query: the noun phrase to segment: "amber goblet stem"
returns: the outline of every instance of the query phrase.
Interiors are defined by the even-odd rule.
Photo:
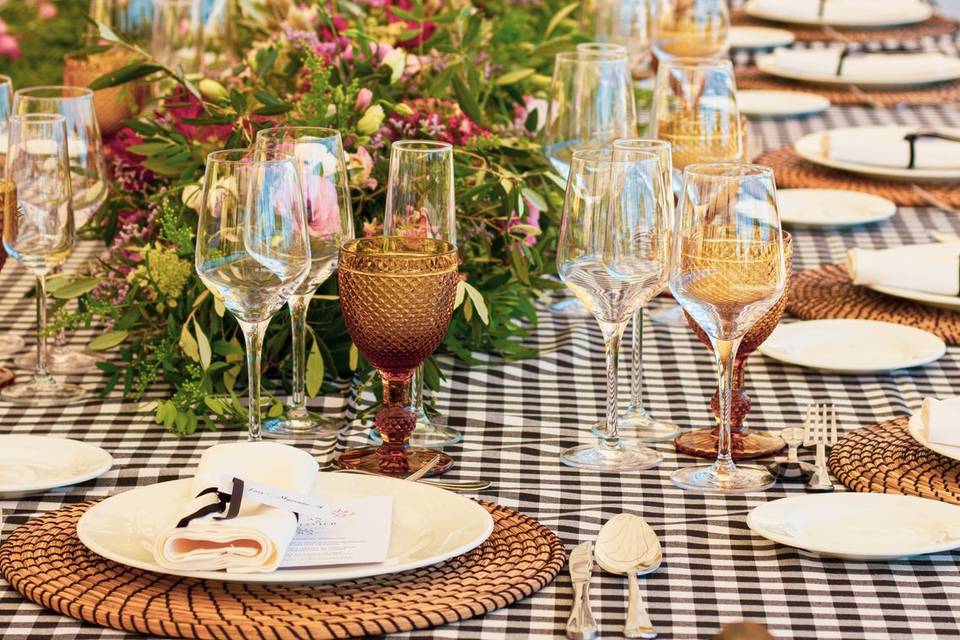
[[[384,473],[391,474],[406,473],[410,470],[408,461],[404,450],[408,443],[416,422],[415,415],[407,409],[412,371],[397,373],[380,371],[383,382],[383,404],[374,421],[382,440],[380,448],[380,470]]]
[[[251,322],[237,319],[243,332],[245,340],[248,375],[248,441],[262,441],[260,412],[261,396],[261,380],[260,375],[262,343],[265,332],[269,324],[269,320],[257,322]]]
[[[734,365],[741,338],[730,340],[724,340],[711,338],[718,374],[718,386],[720,405],[720,421],[717,448],[717,456],[713,471],[722,481],[726,478],[732,477],[736,470],[732,455],[732,416],[731,412],[733,376]]]

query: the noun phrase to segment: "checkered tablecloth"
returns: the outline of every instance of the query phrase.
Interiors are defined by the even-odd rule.
[[[678,457],[669,445],[656,445],[666,458],[659,468],[641,473],[601,474],[564,467],[557,458],[562,448],[589,440],[588,426],[603,414],[604,358],[599,330],[594,320],[543,314],[528,343],[541,351],[537,358],[510,364],[487,359],[479,366],[445,360],[447,379],[438,407],[465,435],[464,443],[449,450],[458,462],[450,478],[484,478],[495,484],[484,496],[534,517],[555,531],[569,548],[594,537],[603,521],[625,510],[641,514],[659,534],[665,551],[662,568],[641,581],[642,594],[662,638],[710,638],[726,622],[752,618],[767,625],[778,638],[935,638],[960,634],[960,551],[895,562],[857,562],[822,558],[753,536],[745,524],[746,511],[766,501],[803,492],[802,486],[781,483],[762,494],[730,497],[703,496],[673,488],[669,473],[692,460]],[[187,477],[206,446],[243,437],[238,431],[200,434],[183,439],[166,433],[147,415],[114,394],[105,399],[63,409],[24,409],[0,405],[0,432],[44,434],[81,439],[102,446],[113,454],[116,466],[98,480],[20,500],[0,500],[4,515],[3,536],[39,513],[151,483]],[[917,409],[923,397],[960,394],[960,347],[950,347],[945,358],[925,368],[877,376],[827,375],[752,356],[748,372],[748,390],[755,402],[748,424],[765,430],[799,425],[802,409],[810,402],[834,402],[845,430],[890,419]],[[707,401],[716,384],[710,357],[688,329],[649,324],[645,332],[645,403],[655,416],[689,427],[707,427],[711,422]],[[927,241],[930,230],[960,232],[960,217],[928,208],[901,208],[897,217],[879,225],[842,231],[795,231],[794,262],[798,270],[841,259],[849,246],[880,247]],[[472,620],[408,636],[419,638],[561,638],[571,602],[570,581],[564,572],[552,585],[518,604]],[[914,109],[833,108],[822,117],[750,123],[768,149],[824,128],[865,124],[960,125],[960,107],[947,105]],[[83,624],[32,604],[0,581],[0,638],[92,639],[126,637],[121,633]],[[27,335],[33,330],[33,303],[24,297],[33,283],[11,262],[0,275],[0,329]],[[622,578],[596,575],[592,599],[605,637],[619,637],[625,612],[626,586]],[[339,441],[301,444],[327,464],[337,448],[363,442],[366,433],[346,428]],[[78,264],[96,251],[85,246],[73,259]],[[338,397],[323,400],[331,410],[345,403]],[[97,376],[85,376],[77,380],[96,389]],[[94,332],[82,331],[73,340],[82,345]],[[620,392],[627,397],[625,377]]]

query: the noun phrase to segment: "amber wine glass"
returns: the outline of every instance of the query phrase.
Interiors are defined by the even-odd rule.
[[[448,241],[424,237],[378,236],[353,240],[341,247],[338,274],[341,307],[346,328],[355,346],[379,372],[383,382],[382,405],[375,418],[375,424],[382,442],[381,446],[351,449],[343,453],[338,460],[339,467],[399,476],[418,470],[439,455],[440,460],[431,473],[440,473],[450,468],[453,462],[449,456],[430,449],[409,447],[409,439],[417,420],[409,406],[411,379],[414,371],[441,343],[453,313],[458,277],[458,261],[456,247]]]
[[[658,59],[663,61],[676,57],[721,57],[726,55],[729,49],[730,16],[726,0],[652,0],[653,18],[651,22],[651,37],[653,49]]]
[[[670,477],[681,488],[713,493],[740,493],[765,489],[773,484],[774,477],[761,467],[737,466],[732,459],[731,428],[733,367],[742,339],[782,297],[786,282],[783,236],[778,212],[773,171],[768,167],[735,163],[689,165],[685,170],[681,200],[678,210],[670,283],[671,293],[710,339],[718,374],[720,420],[716,461],[711,465],[682,467]]]

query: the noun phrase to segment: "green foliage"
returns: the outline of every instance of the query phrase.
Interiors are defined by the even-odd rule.
[[[8,30],[19,42],[22,56],[18,61],[0,55],[0,73],[11,77],[15,88],[63,83],[63,55],[82,48],[87,25],[86,14],[89,3],[85,0],[49,0],[58,9],[57,16],[50,20],[42,20],[38,15],[36,3],[31,0],[11,0],[0,5],[0,18],[7,24]]]

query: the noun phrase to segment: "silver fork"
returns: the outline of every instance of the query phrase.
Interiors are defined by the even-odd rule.
[[[815,467],[807,483],[807,488],[818,491],[831,491],[835,488],[832,483],[826,461],[826,447],[835,445],[837,441],[837,423],[835,406],[826,404],[815,404],[807,407],[804,418],[804,446],[816,446],[816,456]]]

